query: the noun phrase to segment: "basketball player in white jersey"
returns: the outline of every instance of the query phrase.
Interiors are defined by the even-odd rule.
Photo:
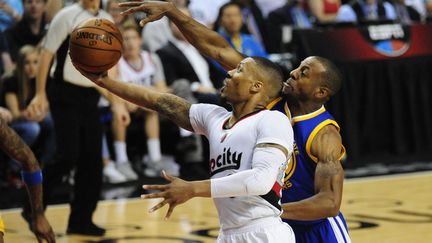
[[[86,77],[115,94],[137,105],[152,109],[164,115],[183,128],[207,136],[210,143],[210,169],[211,179],[207,180],[190,182],[163,173],[164,177],[171,182],[167,185],[145,185],[145,189],[161,191],[141,196],[145,198],[162,198],[164,200],[149,210],[156,210],[169,203],[169,208],[166,217],[170,216],[176,206],[194,197],[213,197],[218,210],[221,227],[218,242],[294,242],[295,238],[291,228],[280,220],[280,200],[284,171],[287,165],[287,161],[293,149],[293,132],[288,118],[279,112],[265,110],[266,105],[279,95],[282,85],[283,77],[279,68],[269,60],[259,57],[245,58],[235,69],[228,72],[221,94],[233,108],[232,113],[219,106],[204,104],[196,104],[192,105],[185,100],[171,94],[161,93],[145,87],[111,79],[107,74],[93,74],[80,70]]]

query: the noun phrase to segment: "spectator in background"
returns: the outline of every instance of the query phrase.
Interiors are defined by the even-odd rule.
[[[160,19],[160,20],[146,24],[142,30],[142,34],[143,46],[151,52],[155,52],[167,44],[173,37],[168,19],[168,18],[164,17]],[[187,8],[189,4],[189,0],[174,0],[172,1],[178,8]]]
[[[292,1],[288,1],[284,6],[280,8],[275,10],[268,15],[267,22],[267,26],[269,37],[269,52],[274,53],[279,53],[284,52],[291,51],[289,46],[291,42],[291,32],[293,28],[312,28],[312,23],[310,18],[310,14],[304,7],[305,5],[300,1],[294,0]]]
[[[47,0],[24,0],[24,17],[13,27],[6,31],[6,35],[12,58],[14,61],[18,53],[19,49],[23,46],[27,44],[35,46],[39,44],[40,40],[42,39],[45,34],[46,30],[46,21],[45,16]]]
[[[44,135],[44,142],[42,148],[43,152],[39,161],[44,164],[52,159],[55,149],[54,126],[50,113],[42,121],[40,117],[34,116],[26,111],[26,108],[35,94],[35,79],[38,67],[38,62],[39,56],[38,51],[35,47],[28,45],[24,45],[20,50],[17,57],[17,63],[15,71],[4,79],[3,84],[2,96],[5,106],[12,112],[12,122],[10,126],[17,132],[30,147],[34,145],[35,141],[42,135]]]
[[[335,22],[339,9],[341,5],[341,0],[308,0],[308,4],[311,14],[315,17],[317,22],[322,23]]]
[[[394,8],[389,2],[381,0],[356,0],[348,4],[344,4],[340,7],[339,12],[336,18],[337,22],[365,22],[369,21],[390,20],[396,20],[397,16]]]
[[[257,6],[259,7],[264,18],[266,19],[271,12],[277,9],[282,7],[286,2],[288,0],[270,0],[272,1],[266,0],[255,0]]]
[[[207,26],[208,28],[212,28],[215,23],[217,19],[218,12],[219,8],[230,1],[231,0],[191,0],[190,3],[189,8],[191,12],[193,18],[202,24]]]
[[[2,32],[6,30],[19,21],[20,21],[23,15],[23,5],[21,0],[0,0],[0,32]]]
[[[262,45],[255,40],[252,36],[241,32],[243,25],[243,18],[241,12],[241,6],[236,3],[226,3],[219,9],[219,13],[215,24],[213,29],[221,34],[230,44],[233,47],[239,52],[248,56],[256,56],[267,57],[267,54]]]
[[[106,6],[105,10],[111,15],[116,26],[119,27],[123,25],[131,25],[136,24],[134,20],[131,15],[126,16],[120,14],[122,10],[118,5],[120,1],[118,0],[108,0],[106,4]]]
[[[238,3],[241,7],[241,11],[245,27],[250,35],[251,34],[259,43],[267,48],[268,43],[267,42],[267,38],[268,40],[267,34],[266,23],[258,6],[256,5],[255,0],[232,0],[232,2]]]
[[[431,19],[432,21],[432,0],[426,0],[426,7],[428,19]]]
[[[414,22],[420,22],[421,20],[421,16],[419,12],[413,7],[405,4],[405,0],[394,0],[393,5],[394,6],[397,17],[398,20],[403,24],[408,25]]]
[[[423,21],[425,20],[427,15],[427,11],[426,7],[428,0],[406,0],[404,1],[405,5],[409,6],[413,8],[419,13],[421,17],[421,21]]]
[[[14,66],[11,56],[9,52],[9,48],[8,47],[6,38],[3,32],[0,32],[0,76],[5,72],[10,72],[13,70]]]
[[[117,65],[118,78],[127,82],[137,84],[144,86],[151,87],[162,92],[167,90],[161,64],[157,56],[141,49],[141,39],[139,31],[136,25],[124,25],[122,29],[124,52],[122,57]],[[147,109],[143,109],[131,103],[127,103],[128,110],[133,117],[144,117],[144,128],[147,139],[147,145],[148,159],[143,161],[146,163],[145,175],[152,177],[159,176],[162,169],[172,172],[176,172],[170,168],[177,166],[168,163],[170,161],[163,161],[162,156],[159,135],[159,117],[157,113]],[[131,168],[128,156],[126,152],[126,132],[127,126],[117,119],[113,119],[112,123],[114,139],[114,145],[117,161],[116,168],[129,180],[134,180],[138,178],[136,174]]]
[[[106,131],[104,131],[102,142],[102,157],[104,166],[103,175],[106,182],[114,184],[138,179],[137,174],[132,169],[127,156],[126,151],[121,150],[115,153],[117,156],[117,160],[121,159],[117,166],[109,151],[108,140],[106,135]],[[121,9],[118,5],[120,0],[107,0],[102,2],[105,9],[112,17],[114,23],[120,30],[125,25],[134,26],[138,27],[135,22],[132,16],[124,16],[120,14]],[[108,123],[112,126],[109,129],[114,131],[114,136],[119,128],[113,129],[113,122],[115,122],[117,126],[119,122],[117,119],[112,120],[112,115],[109,102],[102,96],[98,105],[102,114],[101,119],[103,123]],[[117,151],[118,147],[114,141],[114,149]],[[119,171],[120,166],[123,172]],[[124,150],[126,150],[126,146],[124,144]]]

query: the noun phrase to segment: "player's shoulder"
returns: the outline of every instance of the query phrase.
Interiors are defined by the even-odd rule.
[[[288,122],[290,125],[290,121],[286,115],[281,112],[277,110],[263,110],[262,113],[262,119],[268,120],[271,121],[279,121]]]
[[[191,106],[191,110],[192,110],[196,113],[201,113],[214,118],[216,117],[225,116],[231,113],[228,111],[223,107],[217,105],[211,104],[200,103],[198,104],[194,104]]]
[[[193,104],[192,106],[197,108],[195,109],[197,109],[209,111],[228,112],[225,108],[214,104],[203,103],[199,103],[197,104]]]

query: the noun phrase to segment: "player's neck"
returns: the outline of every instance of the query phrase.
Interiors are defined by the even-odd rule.
[[[239,120],[243,117],[254,112],[265,109],[266,107],[266,102],[260,100],[256,101],[252,99],[251,100],[244,102],[232,105],[233,110],[233,114],[231,118],[229,123],[234,123]]]

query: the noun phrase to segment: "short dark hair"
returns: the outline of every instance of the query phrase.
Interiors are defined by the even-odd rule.
[[[260,73],[264,80],[263,81],[267,83],[269,86],[268,93],[269,91],[269,97],[273,99],[279,96],[283,85],[284,80],[283,73],[280,67],[276,64],[268,59],[263,57],[253,56],[254,57],[250,57],[257,63],[258,69],[258,73]]]
[[[342,75],[341,73],[335,64],[331,61],[329,59],[317,56],[313,57],[320,62],[323,66],[325,70],[322,77],[321,82],[322,84],[331,90],[331,95],[333,95],[337,93],[340,89],[342,84]]]

